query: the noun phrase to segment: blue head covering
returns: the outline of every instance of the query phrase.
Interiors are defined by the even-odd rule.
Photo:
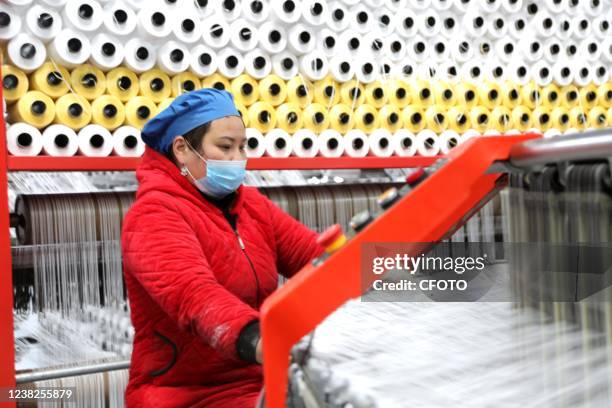
[[[182,135],[204,124],[223,117],[240,115],[234,103],[232,95],[228,91],[212,88],[207,88],[185,93],[179,96],[166,108],[145,124],[141,134],[143,141],[149,146],[159,152],[164,153],[168,152],[176,136]]]

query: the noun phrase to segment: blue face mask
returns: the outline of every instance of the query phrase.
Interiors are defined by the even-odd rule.
[[[237,190],[242,183],[245,177],[247,160],[217,160],[205,159],[196,151],[192,149],[197,156],[205,162],[206,166],[206,176],[200,179],[196,179],[192,177],[197,188],[202,192],[210,196],[217,198],[222,198]]]

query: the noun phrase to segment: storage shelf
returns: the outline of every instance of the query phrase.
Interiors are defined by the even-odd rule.
[[[340,169],[391,168],[411,168],[431,165],[442,156],[428,157],[415,156],[411,157],[394,157],[374,157],[354,158],[350,157],[330,158],[319,157],[313,158],[301,158],[297,157],[283,158],[275,158],[267,157],[248,159],[248,170],[281,170]],[[118,171],[135,170],[141,158],[131,158],[111,156],[107,157],[86,157],[82,156],[68,157],[54,157],[46,156],[26,157],[8,156],[8,171]]]

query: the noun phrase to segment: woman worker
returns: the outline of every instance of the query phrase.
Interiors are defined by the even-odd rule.
[[[147,147],[137,173],[139,184],[135,202],[125,217],[122,232],[124,271],[135,334],[126,399],[127,407],[254,407],[262,386],[261,343],[259,332],[258,311],[262,303],[277,287],[278,273],[289,278],[323,250],[316,243],[316,234],[285,213],[255,189],[241,185],[245,175],[245,128],[230,94],[216,89],[204,89],[181,95],[168,107],[147,123],[141,134]]]

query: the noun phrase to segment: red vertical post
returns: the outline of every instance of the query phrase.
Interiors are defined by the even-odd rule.
[[[13,292],[12,269],[10,235],[9,230],[10,226],[8,200],[8,191],[6,135],[6,126],[3,115],[0,115],[0,387],[15,387],[15,364],[13,322]],[[4,407],[14,407],[15,403],[0,403]],[[0,86],[0,101],[2,98],[2,90]]]

